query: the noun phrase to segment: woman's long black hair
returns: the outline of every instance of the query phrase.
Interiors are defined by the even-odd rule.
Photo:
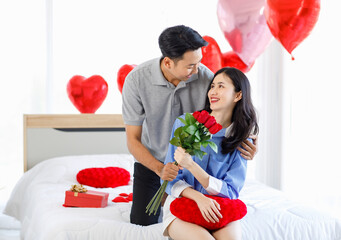
[[[212,82],[216,76],[220,74],[224,74],[232,80],[236,93],[242,91],[242,97],[236,104],[233,110],[231,122],[233,123],[230,136],[225,137],[221,144],[222,148],[222,153],[226,154],[231,152],[235,150],[245,140],[252,134],[258,134],[259,128],[257,122],[257,118],[256,114],[251,98],[251,89],[249,81],[245,74],[239,70],[235,68],[226,67],[221,69],[216,72],[209,86],[207,93],[210,90]],[[211,113],[210,104],[208,94],[207,95],[205,106],[205,110]]]

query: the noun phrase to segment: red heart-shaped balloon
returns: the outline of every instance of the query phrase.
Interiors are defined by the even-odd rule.
[[[135,64],[129,65],[130,64],[126,64],[121,67],[120,68],[117,74],[117,83],[119,91],[122,93],[122,91],[125,79],[129,72],[137,66]]]
[[[227,52],[222,55],[223,63],[223,67],[233,67],[238,69],[245,73],[249,71],[252,67],[254,64],[254,62],[249,66],[244,63],[240,58],[234,51],[229,51],[231,52]]]
[[[95,113],[97,109],[101,106],[107,95],[108,89],[108,85],[106,81],[102,77],[98,75],[94,75],[88,78],[78,75],[74,75],[69,81],[67,85],[67,93],[69,98],[75,107],[82,113]]]
[[[320,10],[320,0],[288,0],[284,1],[280,0],[267,0],[264,13],[266,20],[272,34],[284,47],[290,54],[310,33],[317,22]]]
[[[202,58],[201,63],[203,64],[210,69],[214,73],[222,67],[222,54],[219,46],[215,39],[209,36],[203,36],[203,39],[208,42],[208,45],[204,47],[202,47]]]

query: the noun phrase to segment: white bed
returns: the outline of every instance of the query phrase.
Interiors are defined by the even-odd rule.
[[[64,123],[59,126],[55,124],[62,119],[70,119],[70,116],[43,116],[43,121],[54,122],[47,124],[34,124],[36,120],[41,122],[41,116],[33,116],[33,121],[29,120],[31,116],[26,116],[25,125],[25,155],[27,171],[17,184],[5,208],[5,213],[18,219],[22,225],[21,238],[27,240],[57,240],[66,239],[70,240],[87,239],[111,240],[116,239],[143,239],[147,240],[166,239],[162,236],[161,223],[145,227],[129,224],[129,216],[131,203],[114,203],[110,201],[121,193],[132,193],[132,180],[128,185],[115,188],[95,189],[88,186],[88,190],[110,192],[107,208],[67,208],[63,207],[65,192],[73,184],[77,183],[76,174],[83,168],[115,166],[127,169],[132,174],[134,160],[124,147],[120,150],[116,149],[112,152],[109,144],[109,149],[92,150],[92,154],[79,154],[79,149],[74,153],[67,152],[67,156],[45,156],[51,154],[64,155],[46,149],[47,142],[53,142],[53,145],[57,144],[55,135],[50,140],[37,138],[41,143],[32,144],[29,129],[62,128],[66,127],[84,133],[97,143],[96,138],[91,135],[98,133],[94,128],[101,132],[117,135],[117,128],[122,130],[122,120],[118,115],[94,116],[82,123],[83,119],[90,117],[85,115],[72,116],[76,123]],[[266,240],[270,239],[331,240],[341,239],[341,225],[340,221],[332,217],[299,204],[286,198],[283,193],[252,180],[247,180],[239,198],[247,204],[248,214],[241,220],[243,231],[243,239]],[[46,159],[40,159],[37,152],[42,144],[45,144],[43,152]],[[121,134],[112,145],[121,145],[125,142]],[[111,119],[114,123],[104,126],[99,119]],[[65,135],[74,134],[74,131],[62,131]],[[84,145],[79,141],[73,141],[75,145]],[[70,141],[66,146],[69,152],[71,147]],[[57,148],[61,151],[59,146],[53,146],[53,149]],[[33,151],[34,145],[39,148]],[[64,139],[61,144],[66,144]],[[30,151],[34,155],[33,160]],[[40,135],[39,131],[34,133]]]

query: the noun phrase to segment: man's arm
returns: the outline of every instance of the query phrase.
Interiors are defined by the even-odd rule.
[[[176,177],[178,173],[179,167],[171,163],[168,163],[165,165],[154,157],[149,151],[142,143],[141,140],[142,130],[142,126],[125,125],[126,129],[127,141],[127,145],[130,152],[135,158],[137,161],[149,169],[155,172],[162,180],[166,180],[171,181]]]

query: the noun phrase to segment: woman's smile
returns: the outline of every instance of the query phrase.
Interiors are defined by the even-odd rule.
[[[211,103],[214,103],[219,101],[219,98],[213,97],[211,97]]]

